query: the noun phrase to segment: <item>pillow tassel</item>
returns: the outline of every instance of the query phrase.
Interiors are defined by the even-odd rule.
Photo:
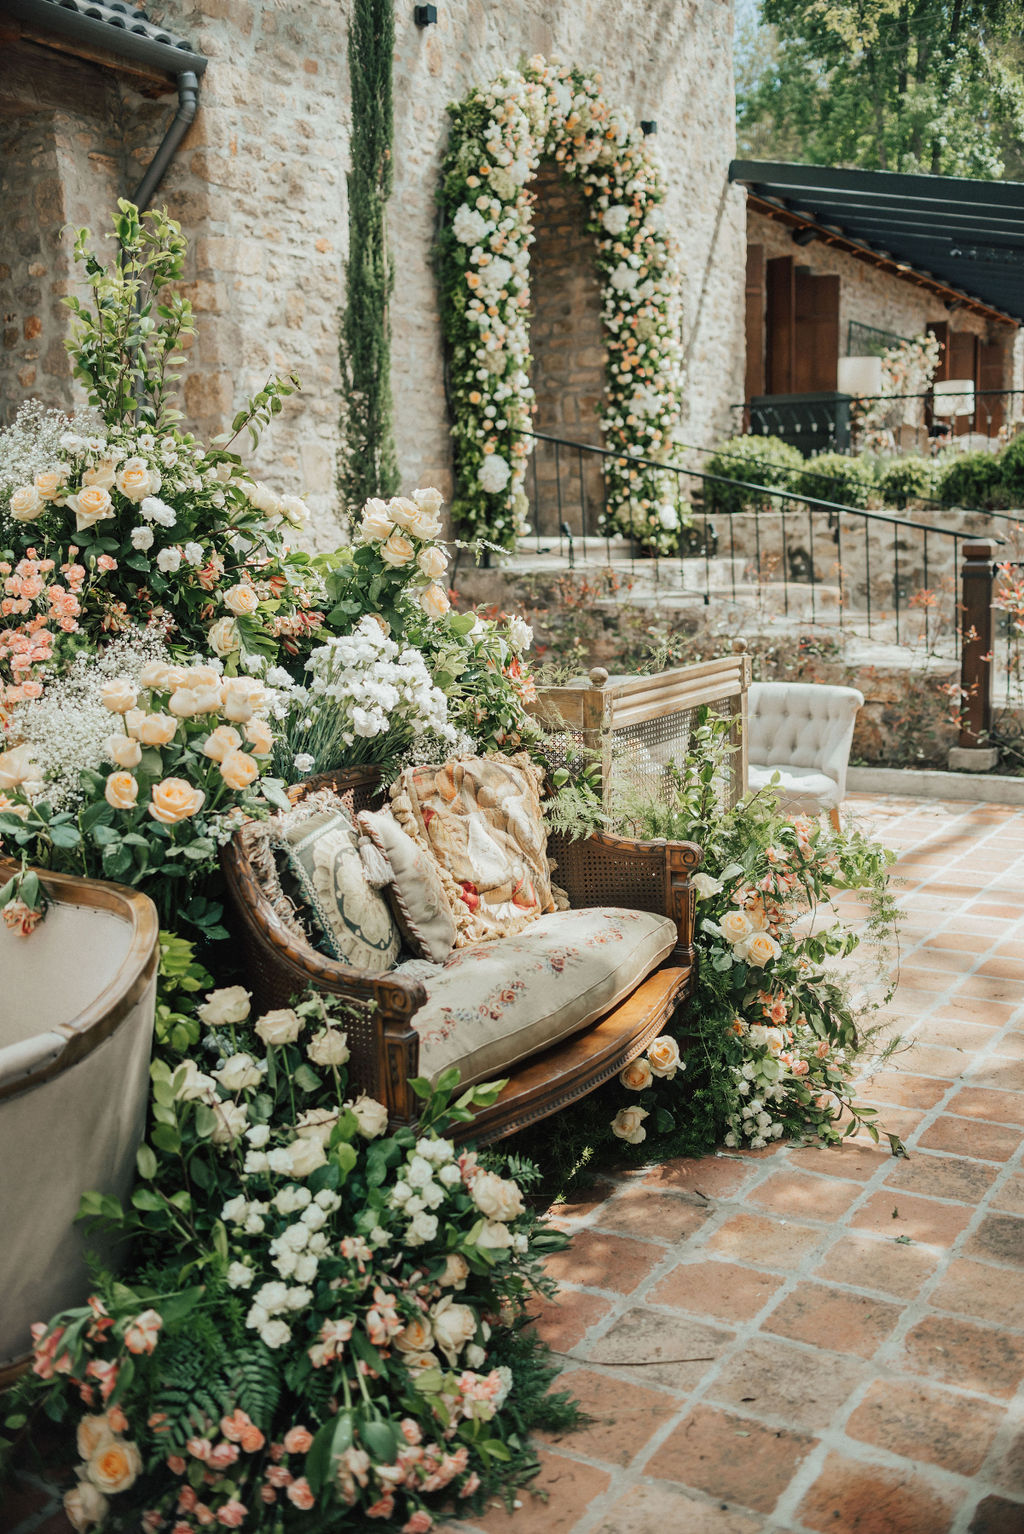
[[[358,848],[367,882],[377,888],[392,884],[394,876],[390,863],[384,854],[374,843],[368,835],[364,834],[359,837]]]

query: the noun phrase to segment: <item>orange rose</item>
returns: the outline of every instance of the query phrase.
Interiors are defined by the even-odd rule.
[[[176,824],[196,814],[201,808],[205,800],[204,792],[194,788],[181,778],[168,778],[153,786],[151,793],[151,802],[148,807],[150,815],[162,824]]]
[[[224,757],[220,764],[219,770],[224,781],[231,789],[240,790],[252,783],[259,774],[259,766],[253,757],[239,750],[233,750]]]
[[[87,1465],[87,1477],[101,1492],[109,1495],[119,1493],[127,1489],[134,1483],[142,1469],[142,1460],[138,1448],[134,1443],[122,1440],[113,1440],[99,1448]]]
[[[127,810],[134,808],[138,795],[138,783],[130,771],[117,771],[108,776],[104,792],[107,802],[116,809]]]

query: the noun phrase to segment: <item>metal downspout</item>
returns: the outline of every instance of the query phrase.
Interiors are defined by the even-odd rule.
[[[137,207],[140,214],[146,211],[198,110],[199,84],[198,76],[192,70],[186,70],[177,76],[178,107],[165,135],[139,184],[130,199]]]

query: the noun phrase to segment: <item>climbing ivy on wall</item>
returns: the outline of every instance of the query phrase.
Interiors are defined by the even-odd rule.
[[[351,169],[347,177],[348,194],[349,251],[346,269],[346,291],[339,350],[342,395],[341,438],[337,484],[343,510],[351,515],[369,496],[392,496],[399,487],[393,428],[393,406],[390,379],[390,336],[389,301],[394,279],[387,244],[386,210],[393,179],[392,63],[394,42],[393,0],[353,0],[348,39],[352,106]]]

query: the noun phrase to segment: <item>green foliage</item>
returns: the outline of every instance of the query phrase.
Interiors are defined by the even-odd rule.
[[[732,485],[704,482],[705,507],[709,513],[734,513],[772,505],[770,498],[758,494],[754,485],[793,491],[797,475],[806,470],[806,461],[796,448],[774,436],[737,436],[724,441],[703,466],[706,473],[748,483]]]
[[[865,509],[875,488],[875,477],[870,460],[832,452],[822,454],[809,460],[805,469],[796,478],[793,488],[799,493],[810,497]]]
[[[394,11],[391,0],[354,0],[349,24],[348,43],[352,103],[351,164],[348,181],[349,255],[346,265],[346,295],[339,349],[342,382],[341,435],[338,488],[343,508],[351,517],[369,496],[392,496],[399,488],[393,431],[388,306],[394,279],[387,240],[386,209],[393,182],[392,60],[394,45]]]
[[[182,1055],[199,1041],[200,1025],[192,1010],[191,999],[213,985],[212,977],[196,959],[193,943],[163,927],[159,936],[159,959],[155,1024],[156,1045]]]
[[[879,492],[886,506],[904,509],[910,500],[928,500],[936,493],[941,468],[938,459],[909,455],[897,458],[880,469],[878,482]]]
[[[831,0],[761,0],[760,26],[742,33],[738,71],[739,152],[760,157],[913,172],[990,177],[1002,176],[1007,155],[1018,163],[1024,123],[1020,38],[1024,23],[1022,0],[861,0],[856,6]]]
[[[938,480],[937,494],[945,505],[970,509],[983,508],[1005,504],[1003,496],[1002,468],[999,458],[985,451],[964,454],[951,452]]]
[[[998,456],[998,462],[1001,488],[1005,499],[1004,503],[1015,508],[1024,507],[1024,434],[1019,434],[1007,445]]]

